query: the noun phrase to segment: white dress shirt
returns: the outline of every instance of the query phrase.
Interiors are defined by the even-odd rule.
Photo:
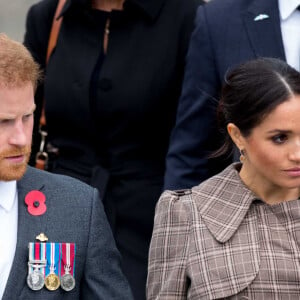
[[[16,249],[17,235],[18,211],[18,198],[17,194],[16,181],[12,181],[6,182],[0,181],[0,299],[2,299],[3,295],[9,275],[12,265]]]
[[[287,63],[289,64],[297,70],[300,71],[300,11],[296,9],[300,4],[300,0],[279,0],[279,8],[281,24],[281,29],[283,42],[286,58]]]

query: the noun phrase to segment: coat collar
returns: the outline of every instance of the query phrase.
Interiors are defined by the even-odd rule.
[[[124,7],[124,9],[129,9],[129,10],[135,7],[139,9],[140,10],[151,19],[153,19],[153,20],[157,18],[162,7],[166,0],[150,0],[152,1],[146,0],[125,0]],[[73,5],[84,7],[88,7],[90,2],[91,1],[83,0],[67,0],[60,15],[61,16],[65,14]]]
[[[232,237],[245,217],[251,205],[257,198],[253,192],[247,188],[241,180],[238,171],[241,166],[241,163],[233,163],[222,172],[192,189],[193,195],[199,212],[205,224],[211,233],[219,242],[224,243]]]

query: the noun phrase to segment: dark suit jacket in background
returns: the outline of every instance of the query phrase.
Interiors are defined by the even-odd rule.
[[[67,177],[48,173],[29,167],[26,174],[17,184],[18,194],[18,224],[17,243],[14,261],[3,296],[3,300],[24,299],[29,300],[40,299],[52,300],[67,299],[102,300],[115,299],[132,299],[129,286],[120,268],[120,256],[116,248],[112,234],[104,212],[103,206],[96,190],[77,180]],[[49,242],[74,242],[76,246],[75,267],[75,277],[76,285],[73,291],[66,292],[60,288],[55,291],[49,291],[45,287],[39,291],[33,291],[26,285],[26,279],[28,272],[28,242],[35,242],[35,237],[42,232],[49,238]],[[28,213],[26,205],[24,201],[26,194],[33,190],[40,190],[46,197],[46,202],[47,209],[46,213],[40,216],[34,216]]]
[[[218,132],[215,111],[224,77],[229,68],[247,60],[259,57],[273,57],[285,60],[284,46],[282,42],[278,4],[278,0],[213,0],[207,4],[198,8],[196,19],[196,26],[191,39],[188,54],[182,93],[178,108],[176,125],[172,134],[166,164],[165,189],[189,188],[198,184],[205,179],[219,172],[232,161],[223,156],[219,159],[208,159],[208,155],[218,148],[223,142],[223,136]],[[265,14],[270,17],[259,21],[254,21],[255,17],[261,14]]]

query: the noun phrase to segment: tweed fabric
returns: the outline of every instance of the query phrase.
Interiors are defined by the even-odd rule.
[[[147,287],[147,299],[260,299],[300,299],[300,253],[299,249],[300,233],[300,201],[296,200],[273,205],[269,205],[261,201],[243,184],[238,174],[240,164],[232,164],[221,173],[206,181],[193,189],[174,192],[166,191],[161,197],[156,207],[155,224],[150,248]]]

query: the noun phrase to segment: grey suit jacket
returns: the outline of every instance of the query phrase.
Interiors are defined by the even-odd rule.
[[[29,167],[26,174],[17,184],[18,194],[18,224],[17,243],[14,261],[3,296],[3,300],[22,299],[53,299],[57,300],[62,299],[132,299],[131,293],[126,280],[120,269],[120,257],[115,245],[113,237],[100,199],[97,190],[75,179],[64,176],[52,174]],[[33,291],[26,285],[28,254],[28,242],[35,242],[35,237],[42,232],[49,238],[49,242],[76,242],[75,273],[76,286],[71,292],[66,292],[60,288],[55,291],[48,291],[45,287],[39,291]],[[24,201],[26,194],[34,189],[45,193],[47,210],[42,216],[34,216],[28,213],[27,206]]]

